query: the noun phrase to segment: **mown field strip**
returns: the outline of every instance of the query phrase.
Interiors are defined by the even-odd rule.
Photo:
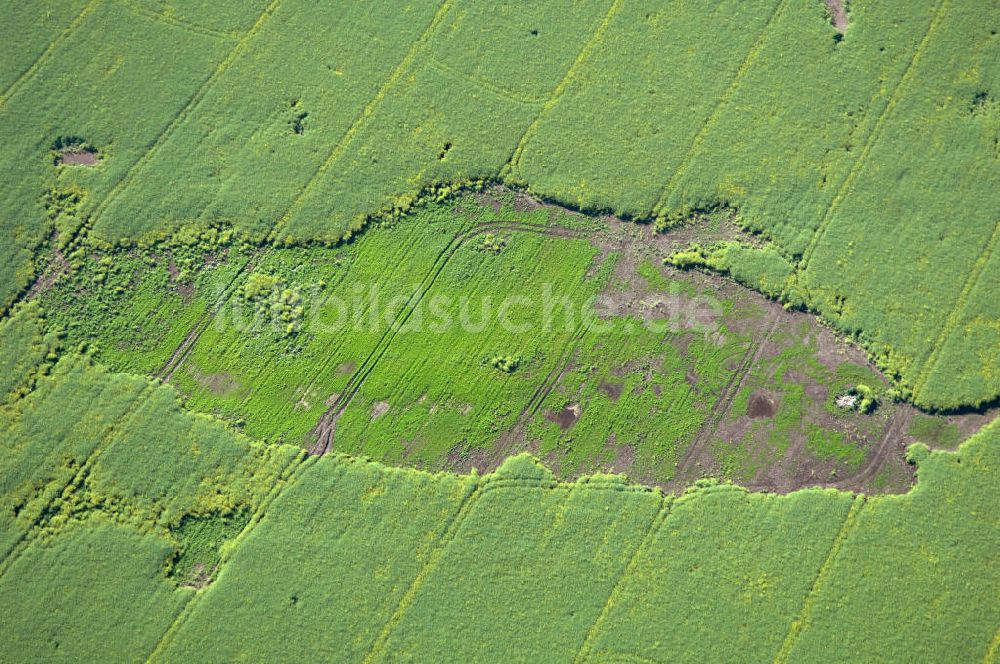
[[[537,132],[541,122],[554,108],[580,68],[603,38],[611,22],[624,4],[623,0],[615,0],[597,27],[585,43],[575,59],[543,105],[539,112],[520,138],[510,158],[500,171],[499,176],[502,180],[512,174],[523,154],[525,148]]]
[[[815,250],[825,233],[836,210],[848,194],[861,171],[873,147],[878,141],[886,122],[901,99],[907,85],[913,76],[917,65],[931,38],[944,17],[948,0],[939,0],[932,18],[921,40],[914,51],[906,68],[890,94],[885,106],[878,117],[866,139],[864,146],[854,164],[848,172],[824,213],[803,254],[799,266],[800,271],[805,271]]]
[[[490,232],[527,232],[564,238],[576,236],[576,231],[559,227],[537,227],[525,224],[505,222],[484,223],[472,229],[460,228],[450,242],[441,250],[415,292],[410,295],[405,304],[364,360],[354,372],[338,397],[317,423],[323,437],[309,450],[315,454],[325,454],[331,450],[337,421],[350,405],[365,381],[388,350],[398,332],[406,323],[430,290],[456,251],[471,239]],[[310,382],[310,387],[315,384],[322,372],[326,370],[331,360],[327,360]]]
[[[523,423],[535,415],[542,404],[564,375],[575,354],[580,342],[592,324],[585,319],[577,326],[572,335],[563,346],[552,368],[545,378],[536,388],[524,410],[519,421]]]
[[[979,280],[1000,239],[1000,220],[995,225],[993,232],[982,249],[968,276],[958,297],[937,337],[926,362],[914,385],[914,400],[918,400],[922,395],[933,371],[940,358],[941,352],[947,341],[955,331],[966,306],[967,301]]]
[[[80,12],[60,34],[56,36],[34,62],[12,83],[0,95],[0,108],[4,105],[23,85],[33,78],[41,66],[45,64],[65,41],[83,22],[93,11],[100,0],[90,0]]]
[[[787,4],[788,0],[779,0],[736,72],[727,88],[721,96],[712,111],[705,119],[701,127],[695,136],[681,164],[677,167],[658,197],[652,209],[653,216],[660,214],[662,208],[686,171],[705,138],[738,88],[741,81],[756,60],[766,41],[766,36],[775,20]]]
[[[196,34],[222,39],[235,39],[239,37],[239,32],[232,31],[228,32],[218,30],[190,22],[165,14],[154,11],[133,0],[118,0],[122,5],[135,14]]]
[[[218,574],[225,563],[239,547],[249,534],[265,516],[269,507],[289,488],[294,485],[318,458],[300,455],[292,458],[278,475],[277,481],[256,509],[247,523],[222,554],[216,567]],[[175,617],[156,644],[146,659],[146,662],[153,662],[164,653],[174,637],[191,615],[197,605],[199,598],[204,596],[211,586],[193,592],[183,604]]]
[[[463,522],[482,495],[483,481],[477,481],[471,484],[468,492],[462,499],[457,509],[445,524],[433,550],[413,580],[373,643],[371,648],[363,661],[367,664],[385,656],[385,648],[392,630],[398,625],[406,611],[413,603],[425,579],[438,565],[448,546],[455,538]]]
[[[261,12],[254,24],[233,47],[210,75],[206,78],[177,115],[169,122],[139,159],[129,168],[95,209],[91,216],[92,223],[96,223],[111,204],[131,182],[135,176],[148,164],[159,150],[180,126],[193,114],[212,87],[245,49],[247,45],[260,31],[280,5],[281,0],[274,0]]]
[[[858,515],[867,504],[864,494],[857,494],[841,527],[833,541],[830,551],[819,569],[812,585],[804,600],[803,604],[797,617],[793,620],[788,633],[775,659],[775,664],[785,664],[798,637],[810,619],[812,609],[818,596],[822,590],[830,569],[837,557],[844,543],[852,532],[857,522]]]
[[[622,595],[625,585],[634,573],[639,561],[651,545],[670,512],[672,504],[672,497],[661,497],[661,504],[650,523],[645,533],[618,578],[600,612],[588,631],[581,646],[574,659],[575,663],[582,663],[588,661],[593,653],[594,641],[600,633],[610,614]]]
[[[355,137],[374,113],[388,93],[411,66],[442,22],[452,7],[454,0],[444,0],[428,25],[384,82],[379,87],[375,95],[365,106],[346,131],[334,144],[331,150],[315,171],[283,215],[277,220],[270,234],[270,239],[275,239],[302,205],[308,195],[319,180],[344,153]]]
[[[124,412],[107,426],[101,436],[99,441],[90,452],[71,479],[40,509],[38,517],[20,536],[0,562],[0,579],[4,576],[9,569],[31,544],[37,534],[42,531],[49,519],[57,513],[60,502],[81,487],[101,455],[113,442],[118,431],[135,417],[143,401],[157,386],[151,383],[140,390]]]

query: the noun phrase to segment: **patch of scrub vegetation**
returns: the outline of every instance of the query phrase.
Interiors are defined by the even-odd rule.
[[[246,526],[250,518],[250,513],[244,509],[231,514],[212,514],[200,516],[185,516],[172,534],[178,542],[178,549],[170,563],[168,575],[174,579],[177,584],[201,588],[213,580],[221,559],[221,548],[235,538]]]
[[[756,247],[737,241],[729,241],[707,245],[693,244],[680,251],[674,253],[664,259],[665,263],[682,269],[703,268],[730,276],[735,280],[772,298],[778,298],[782,296],[793,273],[794,266],[772,246]]]

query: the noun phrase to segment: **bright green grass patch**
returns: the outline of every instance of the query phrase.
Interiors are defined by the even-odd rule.
[[[743,352],[746,339],[738,335],[724,333],[725,343],[717,344],[705,335],[680,329],[670,332],[632,318],[602,321],[600,331],[588,333],[581,339],[573,357],[574,367],[564,374],[531,421],[528,438],[539,440],[539,454],[559,454],[561,471],[572,476],[591,468],[612,468],[659,482],[670,481],[678,459],[705,421],[708,407],[718,400],[722,385],[733,373],[726,363]],[[685,342],[683,352],[676,342],[682,338]]]
[[[842,433],[827,430],[811,424],[806,431],[806,446],[820,459],[825,460],[834,459],[852,467],[858,467],[865,458],[865,451],[846,440]]]
[[[916,440],[936,448],[953,449],[960,441],[962,437],[958,428],[955,424],[943,419],[921,414],[917,414],[912,420],[907,433]]]

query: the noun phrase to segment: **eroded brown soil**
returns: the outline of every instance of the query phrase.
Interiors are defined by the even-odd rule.
[[[62,151],[58,160],[62,164],[74,166],[86,166],[91,167],[96,165],[99,160],[97,153],[90,151]]]
[[[848,26],[848,16],[844,4],[844,0],[823,0],[831,18],[831,22],[839,33],[845,32]]]

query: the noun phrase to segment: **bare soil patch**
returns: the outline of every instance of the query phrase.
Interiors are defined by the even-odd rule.
[[[370,413],[371,420],[374,420],[386,414],[390,408],[390,404],[386,401],[378,401],[373,404]]]
[[[48,264],[30,287],[25,298],[31,299],[48,291],[56,282],[61,275],[71,270],[71,268],[62,251],[55,249],[52,257]]]
[[[532,197],[521,192],[517,192],[515,195],[514,204],[515,211],[522,212],[526,212],[545,207],[545,204]]]
[[[483,206],[492,208],[495,212],[499,212],[502,208],[502,202],[495,197],[491,192],[478,192],[475,196],[477,203]]]
[[[609,467],[606,468],[606,472],[627,474],[631,471],[636,457],[636,449],[634,445],[628,444],[617,444],[615,433],[610,435],[603,448],[607,451],[613,452],[615,456]]]
[[[844,0],[823,0],[830,15],[831,21],[837,31],[841,33],[845,32],[848,26],[848,16],[844,4]]]
[[[65,150],[60,153],[59,163],[74,166],[86,166],[91,167],[96,165],[99,160],[97,153],[90,151],[77,151]]]
[[[566,430],[572,427],[579,419],[582,410],[579,404],[571,404],[556,412],[547,409],[544,414],[546,419],[557,424],[561,430]]]
[[[603,381],[597,386],[611,401],[616,402],[620,397],[623,391],[623,385],[619,383],[614,383],[606,381]]]
[[[764,392],[757,392],[750,396],[747,415],[751,418],[773,418],[777,411],[778,404],[776,399],[772,396]]]
[[[219,396],[225,396],[234,393],[240,386],[239,380],[227,373],[204,374],[189,367],[188,372],[198,383],[207,389],[213,394]]]

